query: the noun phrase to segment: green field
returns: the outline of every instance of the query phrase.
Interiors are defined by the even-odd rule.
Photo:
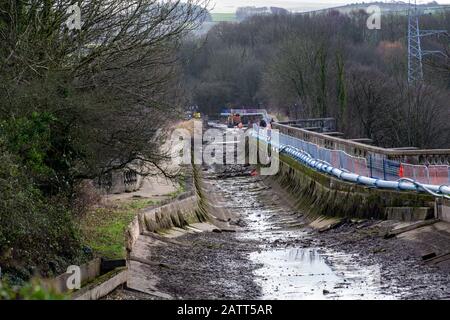
[[[214,23],[215,22],[233,22],[237,21],[235,13],[211,13],[211,15]]]

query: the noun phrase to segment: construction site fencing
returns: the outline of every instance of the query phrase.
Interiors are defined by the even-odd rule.
[[[390,181],[396,181],[402,178],[408,178],[423,184],[440,185],[450,185],[450,166],[446,165],[416,165],[394,161],[379,155],[370,155],[366,158],[352,156],[341,150],[333,150],[321,147],[313,143],[302,140],[285,134],[279,133],[279,140],[280,146],[291,146],[309,154],[313,158],[323,161],[334,167],[363,176]],[[270,141],[272,132],[255,124],[253,128],[258,134],[260,138]]]

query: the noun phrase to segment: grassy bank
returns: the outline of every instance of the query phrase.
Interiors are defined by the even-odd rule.
[[[120,259],[125,258],[126,253],[125,248],[125,237],[124,232],[126,228],[132,221],[139,211],[143,209],[157,204],[157,202],[152,200],[133,199],[128,201],[120,202],[104,207],[95,209],[88,213],[81,219],[80,224],[83,236],[83,241],[86,246],[90,247],[93,251],[94,256],[98,256],[109,259]]]
[[[101,207],[93,209],[82,217],[79,222],[82,235],[82,240],[84,245],[92,249],[94,256],[109,259],[122,259],[126,257],[125,242],[125,230],[139,212],[143,209],[158,205],[163,200],[159,199],[144,199],[140,198],[136,199],[119,200]],[[166,195],[168,199],[173,199],[185,191],[185,186],[182,182],[178,187],[177,190]]]

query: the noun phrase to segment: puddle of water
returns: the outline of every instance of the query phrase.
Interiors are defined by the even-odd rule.
[[[256,270],[257,282],[262,288],[263,294],[262,299],[353,299],[395,299],[395,297],[383,294],[379,280],[379,270],[375,267],[357,268],[353,265],[348,263],[350,256],[340,255],[312,248],[290,248],[286,249],[267,250],[260,252],[252,252],[249,259],[263,266]],[[333,260],[333,268],[330,264],[329,260]],[[336,269],[334,265],[339,265]]]
[[[286,229],[286,223],[295,222],[295,216],[289,215],[289,209],[278,200],[274,198],[270,205],[261,205],[261,194],[257,192],[249,192],[249,190],[256,189],[263,187],[260,183],[255,183],[250,179],[243,178],[232,181],[223,181],[221,188],[229,201],[226,206],[240,208],[241,214],[246,223],[245,231],[236,235],[242,238],[259,241],[265,244],[261,251],[251,252],[249,259],[262,267],[254,271],[257,283],[262,287],[262,299],[396,299],[394,295],[386,294],[386,288],[382,288],[382,284],[380,280],[380,271],[378,266],[359,266],[354,260],[354,256],[337,252],[315,248],[307,248],[295,247],[293,240],[300,241],[308,237],[307,232],[301,229]],[[283,242],[287,240],[288,248],[273,248],[269,246],[277,241]]]

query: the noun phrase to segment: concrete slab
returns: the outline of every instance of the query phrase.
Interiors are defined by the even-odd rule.
[[[419,221],[428,219],[433,218],[434,214],[434,209],[429,207],[388,207],[384,209],[388,220],[407,221]]]
[[[126,282],[128,278],[127,270],[123,270],[114,274],[110,278],[106,279],[99,284],[96,284],[92,287],[85,288],[84,290],[82,289],[74,294],[73,299],[76,300],[97,300],[107,295]]]
[[[340,218],[331,218],[321,217],[313,221],[309,224],[312,228],[317,229],[321,229],[329,226],[339,222],[342,219]]]
[[[194,223],[190,225],[190,226],[196,229],[200,230],[204,232],[211,232],[215,229],[219,229],[216,226],[209,223]]]
[[[162,241],[144,235],[140,235],[134,245],[132,254],[137,257],[139,258],[151,260],[152,258],[152,248],[156,246],[163,246],[167,244]]]
[[[179,228],[172,228],[172,229],[164,231],[163,236],[169,238],[176,238],[184,235],[188,233],[187,231]]]
[[[140,262],[134,261],[128,261],[128,274],[127,287],[131,289],[146,293],[152,295],[165,299],[173,299],[172,296],[157,289],[156,286],[160,279],[155,276],[154,269],[157,266],[151,266]]]
[[[450,223],[450,200],[446,199],[437,199],[436,202],[435,209],[437,213],[437,217],[441,220]]]
[[[194,233],[194,231],[186,227],[185,229],[176,227],[174,227],[173,230],[185,233]]]
[[[424,254],[432,252],[436,253],[437,255],[448,252],[449,250],[448,244],[450,243],[450,223],[444,222],[438,222],[431,225],[405,232],[397,236],[398,239],[401,239],[415,242],[417,248]]]
[[[201,233],[202,231],[191,226],[189,226],[185,227],[193,232],[197,233]]]

